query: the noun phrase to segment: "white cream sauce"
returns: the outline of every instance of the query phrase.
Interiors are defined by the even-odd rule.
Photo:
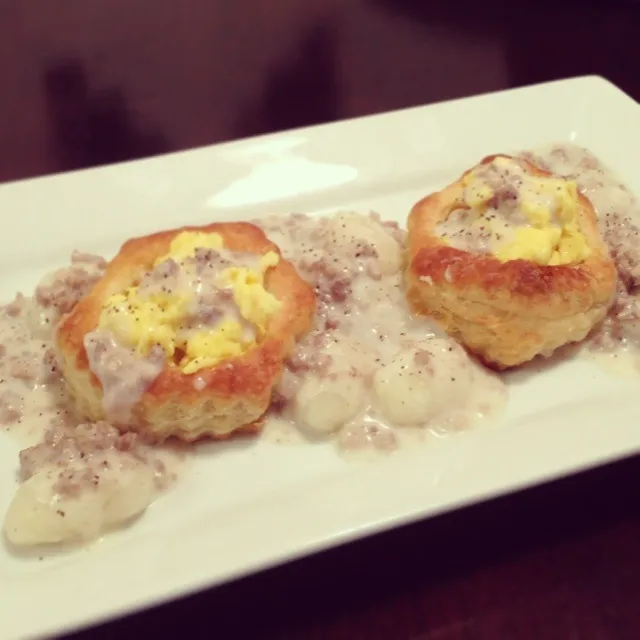
[[[498,377],[476,364],[459,345],[445,336],[428,321],[411,315],[404,298],[401,271],[405,234],[394,224],[381,222],[377,216],[352,213],[340,213],[330,218],[316,218],[299,215],[269,218],[258,222],[305,279],[315,287],[318,300],[318,311],[315,328],[297,347],[288,363],[272,407],[280,433],[285,422],[311,440],[333,439],[342,453],[349,456],[357,452],[392,452],[405,440],[423,439],[426,434],[449,433],[467,428],[482,418],[497,416],[506,402],[506,387]]]
[[[109,332],[93,331],[84,336],[84,345],[90,369],[99,380],[102,388],[102,405],[106,416],[109,420],[122,424],[129,424],[132,408],[136,405],[149,387],[164,369],[167,356],[161,347],[153,347],[147,357],[140,356],[129,349],[119,345]]]
[[[226,269],[231,267],[257,270],[259,266],[259,257],[254,254],[223,249],[196,248],[193,256],[177,261],[170,257],[162,261],[144,275],[137,289],[137,294],[141,299],[150,298],[157,294],[189,298],[180,336],[186,336],[204,329],[214,329],[223,320],[233,320],[238,322],[244,327],[246,340],[255,339],[255,328],[243,318],[237,305],[234,300],[232,285],[220,281],[220,274]],[[126,304],[114,311],[126,318]]]
[[[476,364],[463,349],[425,319],[411,316],[403,295],[401,272],[406,232],[374,215],[341,213],[331,217],[275,216],[256,222],[317,291],[318,309],[314,330],[296,347],[275,394],[264,432],[279,441],[333,441],[343,456],[375,456],[393,451],[405,444],[463,430],[500,413],[508,397],[503,379]],[[143,512],[150,502],[174,480],[180,454],[122,435],[106,423],[83,425],[74,412],[57,369],[51,336],[56,319],[86,293],[104,269],[103,260],[76,253],[71,267],[57,271],[37,288],[35,298],[20,298],[0,310],[0,428],[16,436],[26,448],[21,455],[22,482],[5,520],[7,539],[21,545],[93,538]],[[589,152],[565,145],[527,155],[559,175],[572,177],[598,210],[603,232],[618,264],[622,285],[614,311],[588,344],[601,357],[630,353],[640,364],[640,264],[637,228],[629,221],[639,213],[637,201]],[[217,293],[200,289],[201,294],[215,293],[215,301],[203,295],[197,311],[205,315],[220,303]],[[167,285],[163,273],[142,283],[150,289]],[[198,327],[216,319],[201,317]]]
[[[428,320],[411,316],[404,299],[401,273],[406,232],[374,215],[342,213],[330,217],[274,216],[257,222],[317,292],[318,310],[314,330],[294,349],[274,397],[264,432],[279,441],[333,441],[343,456],[373,457],[395,451],[403,445],[462,430],[501,413],[508,395],[501,378],[476,364],[459,345],[445,336]],[[101,275],[105,262],[100,258],[75,252],[71,266],[59,270],[41,282],[34,298],[21,298],[0,309],[0,429],[13,434],[26,447],[20,456],[20,486],[4,520],[7,540],[20,546],[92,539],[142,513],[151,502],[176,479],[181,452],[144,443],[130,434],[121,434],[108,423],[84,424],[77,418],[58,371],[52,340],[52,329],[60,314],[69,311]],[[620,295],[609,318],[588,344],[600,358],[618,359],[629,353],[634,368],[640,361],[640,258],[637,229],[630,220],[640,213],[637,201],[590,153],[576,147],[564,146],[524,154],[559,175],[572,177],[598,210],[603,234],[611,247],[621,275]],[[230,298],[205,285],[221,254],[210,254],[196,261],[189,286],[198,290],[193,323],[199,327],[217,322],[220,303]],[[142,290],[179,286],[184,273],[167,263],[142,281]]]
[[[581,192],[589,199],[597,213],[601,233],[610,250],[619,274],[618,295],[607,318],[592,334],[585,344],[583,353],[610,373],[625,376],[640,374],[640,228],[640,204],[634,194],[604,165],[589,151],[576,145],[564,144],[534,150],[521,154],[543,168],[559,176],[575,180]]]

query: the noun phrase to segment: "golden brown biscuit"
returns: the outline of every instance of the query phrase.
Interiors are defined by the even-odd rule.
[[[577,194],[577,226],[591,252],[587,257],[575,263],[550,265],[522,259],[500,260],[493,254],[466,251],[447,244],[437,232],[437,225],[446,220],[453,210],[466,210],[463,180],[470,172],[499,158],[514,160],[508,156],[489,156],[448,187],[421,200],[412,208],[408,220],[408,265],[406,271],[407,297],[413,311],[433,317],[440,326],[488,365],[496,369],[504,369],[525,363],[539,354],[549,357],[559,346],[584,339],[591,329],[604,318],[615,293],[617,274],[607,248],[599,232],[595,212],[590,202],[581,194]],[[531,176],[546,177],[552,176],[524,159],[516,162]]]
[[[237,356],[190,374],[185,374],[173,360],[167,360],[159,373],[135,403],[126,419],[110,420],[120,428],[136,430],[160,441],[172,435],[184,441],[193,441],[202,437],[225,438],[237,431],[255,432],[260,430],[263,415],[268,407],[273,387],[277,384],[283,369],[283,362],[297,340],[310,329],[315,312],[315,295],[289,262],[280,257],[276,265],[268,268],[264,277],[264,288],[282,304],[270,319],[265,334],[254,347]],[[169,252],[172,240],[182,232],[215,233],[222,237],[225,250],[262,255],[272,251],[280,255],[280,251],[257,226],[247,223],[216,223],[201,227],[184,227],[129,240],[122,247],[92,291],[60,323],[56,336],[63,374],[80,414],[91,420],[110,419],[104,412],[102,384],[91,370],[84,337],[98,327],[105,301],[111,296],[137,284],[153,267],[155,261]]]

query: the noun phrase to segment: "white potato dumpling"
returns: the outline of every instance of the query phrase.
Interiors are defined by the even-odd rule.
[[[404,350],[397,353],[389,363],[379,369],[374,376],[373,385],[379,409],[388,420],[393,424],[405,426],[425,424],[438,411],[440,404],[437,398],[433,374],[429,366],[416,364],[414,351]]]
[[[398,272],[402,265],[402,257],[401,248],[397,241],[386,231],[382,225],[369,217],[359,213],[351,212],[340,212],[331,219],[330,232],[331,239],[339,246],[351,246],[359,242],[363,242],[374,247],[378,253],[381,275],[391,275]]]
[[[344,373],[330,378],[321,378],[317,376],[312,376],[305,379],[299,390],[294,403],[294,419],[301,428],[316,436],[327,435],[336,432],[356,416],[363,406],[366,390],[362,380]]]
[[[9,542],[17,546],[29,546],[91,540],[96,538],[107,529],[123,524],[144,511],[152,501],[155,493],[154,472],[141,463],[126,468],[116,469],[112,472],[101,471],[99,484],[83,491],[77,496],[64,497],[53,490],[52,483],[59,473],[55,468],[44,468],[22,484],[13,499],[6,514],[4,526],[5,534]]]

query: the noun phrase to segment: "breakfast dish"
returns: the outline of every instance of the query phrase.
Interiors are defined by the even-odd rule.
[[[177,451],[150,446],[171,436],[187,442],[206,436],[218,439],[239,431],[256,432],[270,403],[272,389],[297,338],[309,328],[315,310],[314,294],[258,228],[245,222],[163,232],[128,241],[112,261],[74,251],[70,266],[45,277],[31,299],[20,294],[0,311],[0,331],[7,374],[0,397],[0,419],[4,425],[44,431],[42,439],[20,453],[20,473],[23,481],[8,509],[4,529],[9,542],[18,546],[92,539],[140,514],[173,480]]]
[[[0,309],[0,425],[28,445],[19,454],[19,476],[21,483],[7,510],[4,526],[7,541],[18,546],[93,539],[110,528],[116,527],[142,512],[155,497],[173,483],[180,453],[147,446],[133,433],[120,434],[113,426],[103,421],[87,422],[77,415],[69,397],[69,386],[62,377],[59,356],[54,343],[54,329],[62,315],[72,310],[81,298],[87,295],[105,271],[106,261],[100,257],[74,252],[70,266],[47,275],[36,288],[34,297],[20,295]]]
[[[79,416],[92,421],[107,420],[123,430],[136,430],[157,441],[173,436],[186,442],[205,437],[223,438],[240,430],[253,432],[259,429],[274,386],[280,377],[285,357],[290,353],[296,340],[310,328],[315,309],[314,293],[257,227],[247,223],[215,223],[206,227],[177,229],[127,241],[94,287],[62,320],[56,333],[61,369]]]
[[[0,418],[5,425],[28,425],[35,433],[47,422],[41,438],[19,454],[22,483],[7,511],[4,533],[16,547],[92,539],[139,516],[175,480],[180,456],[175,446],[157,446],[166,441],[184,443],[258,433],[263,427],[287,429],[309,442],[332,441],[343,456],[391,454],[403,444],[463,430],[501,416],[508,398],[508,384],[487,368],[507,369],[550,354],[566,343],[583,341],[592,330],[591,349],[633,344],[638,327],[636,226],[624,212],[606,212],[600,226],[588,192],[600,212],[612,199],[601,196],[609,175],[587,151],[564,146],[539,154],[489,156],[449,186],[419,201],[408,214],[408,232],[378,214],[342,211],[316,218],[305,214],[273,215],[249,222],[221,223],[165,231],[127,241],[112,260],[75,251],[69,265],[44,278],[31,298],[19,295],[0,312],[3,349],[9,379],[0,396]],[[558,162],[573,163],[571,171]]]
[[[411,316],[401,287],[405,233],[396,222],[383,222],[378,215],[340,212],[323,218],[297,214],[269,217],[253,223],[220,223],[157,233],[127,241],[111,261],[74,251],[71,265],[45,277],[32,299],[20,294],[0,311],[0,327],[12,378],[0,397],[1,419],[6,426],[28,425],[35,431],[48,419],[43,439],[20,453],[21,484],[5,518],[5,537],[15,546],[90,540],[140,515],[174,480],[178,450],[154,446],[167,440],[189,442],[258,433],[266,421],[283,423],[309,440],[333,439],[342,454],[393,452],[406,438],[425,438],[428,433],[462,429],[500,413],[508,396],[503,382],[471,360],[461,347],[425,320]]]
[[[0,636],[6,639],[54,635],[378,531],[602,463],[639,451],[637,390],[640,380],[638,203],[632,191],[640,188],[633,171],[640,142],[630,124],[637,116],[637,105],[601,79],[586,78],[261,138],[90,171],[0,186],[0,209],[14,228],[3,236],[0,329],[0,512],[5,514],[5,544],[0,546],[0,580],[3,596]],[[407,215],[427,193],[439,193],[488,153],[500,153],[550,172],[553,179],[573,182],[595,210],[600,234],[618,275],[607,316],[572,348],[498,372],[426,314],[414,312],[406,300]],[[259,329],[235,315],[243,331],[238,340],[205,341],[187,355],[181,312],[165,323],[138,304],[158,258],[168,255],[171,243],[155,251],[139,281],[120,280],[110,261],[126,238],[154,238],[157,230],[244,220],[269,246],[258,257],[234,256],[235,268],[255,270],[265,292],[276,266],[260,266],[265,253],[278,253],[278,265],[289,264],[317,306],[281,358],[280,374],[269,378],[269,403],[261,417],[228,430],[223,420],[202,421],[205,431],[148,413],[142,400],[157,378],[140,393],[104,395],[100,378],[83,367],[78,327],[93,313],[89,335],[108,324],[114,340],[129,349],[133,372],[144,359],[146,381],[160,368],[157,344],[175,354],[162,365],[178,369],[201,416],[213,390],[201,380],[206,372],[246,356]],[[125,307],[124,296],[150,330],[143,339],[111,310]],[[206,269],[217,283],[228,266],[215,259]],[[182,304],[174,289],[159,316]],[[233,316],[234,311],[227,291],[217,303]],[[593,148],[617,173],[613,174],[584,147]],[[75,247],[92,253],[73,253],[70,265],[59,269]],[[537,147],[544,140],[562,141],[550,147]],[[295,309],[303,317],[309,308],[300,303]]]
[[[312,440],[333,437],[342,452],[356,453],[371,450],[394,451],[403,440],[435,431],[461,430],[482,419],[499,415],[507,396],[504,383],[470,359],[461,347],[429,322],[410,313],[404,298],[402,267],[406,235],[396,222],[382,220],[378,214],[339,212],[333,215],[317,218],[301,215],[267,217],[259,223],[313,287],[319,303],[314,330],[300,342],[289,359],[272,404],[272,414],[296,427]]]
[[[408,214],[408,231],[377,213],[339,211],[328,215],[280,214],[244,222],[180,228],[128,240],[112,260],[75,251],[69,265],[44,278],[30,299],[20,294],[1,310],[0,327],[9,382],[0,395],[0,418],[5,426],[28,425],[36,432],[47,421],[40,440],[20,453],[21,484],[5,515],[6,538],[15,546],[90,540],[139,516],[175,480],[180,458],[175,444],[279,429],[298,434],[301,442],[332,441],[343,457],[388,455],[402,447],[499,419],[508,400],[508,382],[489,369],[509,369],[588,337],[591,351],[619,352],[637,343],[640,248],[637,228],[612,193],[627,193],[588,151],[564,145],[544,152],[489,156],[449,186],[419,201]]]
[[[588,199],[578,191],[575,181],[555,177],[526,159],[498,155],[488,157],[442,191],[429,195],[414,206],[408,220],[408,240],[407,295],[413,309],[435,319],[447,332],[488,365],[497,369],[506,369],[528,362],[538,355],[551,356],[560,346],[583,340],[594,327],[603,320],[614,299],[617,280],[616,270],[608,249],[600,234],[594,209]]]
[[[343,457],[388,455],[402,447],[499,419],[508,400],[508,381],[490,370],[512,368],[586,338],[590,352],[621,353],[636,349],[640,323],[638,295],[640,248],[638,229],[621,204],[624,193],[631,208],[636,201],[588,151],[567,145],[544,151],[487,157],[452,184],[417,202],[408,214],[408,231],[377,213],[339,211],[328,215],[280,214],[249,221],[180,228],[127,240],[112,260],[75,250],[70,265],[45,276],[31,298],[20,294],[0,310],[4,386],[0,394],[0,419],[7,429],[31,432],[31,445],[20,453],[21,484],[9,506],[4,527],[7,540],[16,547],[91,540],[134,519],[175,482],[186,444],[278,429],[297,434],[300,442],[331,441]]]

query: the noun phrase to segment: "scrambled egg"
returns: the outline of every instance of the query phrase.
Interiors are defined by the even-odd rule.
[[[195,291],[188,286],[178,293],[158,289],[147,295],[140,295],[136,286],[130,287],[123,292],[110,296],[103,308],[98,328],[111,332],[121,344],[129,346],[141,355],[146,355],[155,344],[161,346],[169,358],[174,360],[185,374],[194,373],[203,368],[214,366],[224,359],[240,355],[256,344],[256,340],[265,334],[270,317],[280,308],[281,302],[264,288],[264,277],[267,270],[279,263],[278,253],[271,251],[260,257],[256,268],[234,266],[223,269],[217,276],[217,287],[231,289],[237,311],[230,306],[223,317],[215,326],[185,330],[184,326],[189,307],[195,296]],[[171,257],[179,264],[194,255],[197,248],[224,249],[221,235],[198,232],[183,232],[174,238],[167,254],[156,260],[156,265]],[[254,335],[249,338],[242,320],[250,324]]]
[[[492,162],[500,169],[507,169],[523,181],[518,188],[520,199],[518,208],[528,220],[528,225],[517,228],[513,234],[503,234],[511,237],[502,243],[496,242],[492,252],[502,262],[518,259],[528,260],[543,265],[559,265],[582,261],[589,255],[590,249],[578,225],[578,194],[575,182],[546,177],[537,177],[527,174],[514,161],[504,158],[497,158]],[[477,175],[481,168],[469,173],[462,182],[465,187],[465,201],[472,209],[484,214],[495,191]],[[498,240],[502,235],[495,220],[489,219],[482,223],[492,234],[494,240]]]

